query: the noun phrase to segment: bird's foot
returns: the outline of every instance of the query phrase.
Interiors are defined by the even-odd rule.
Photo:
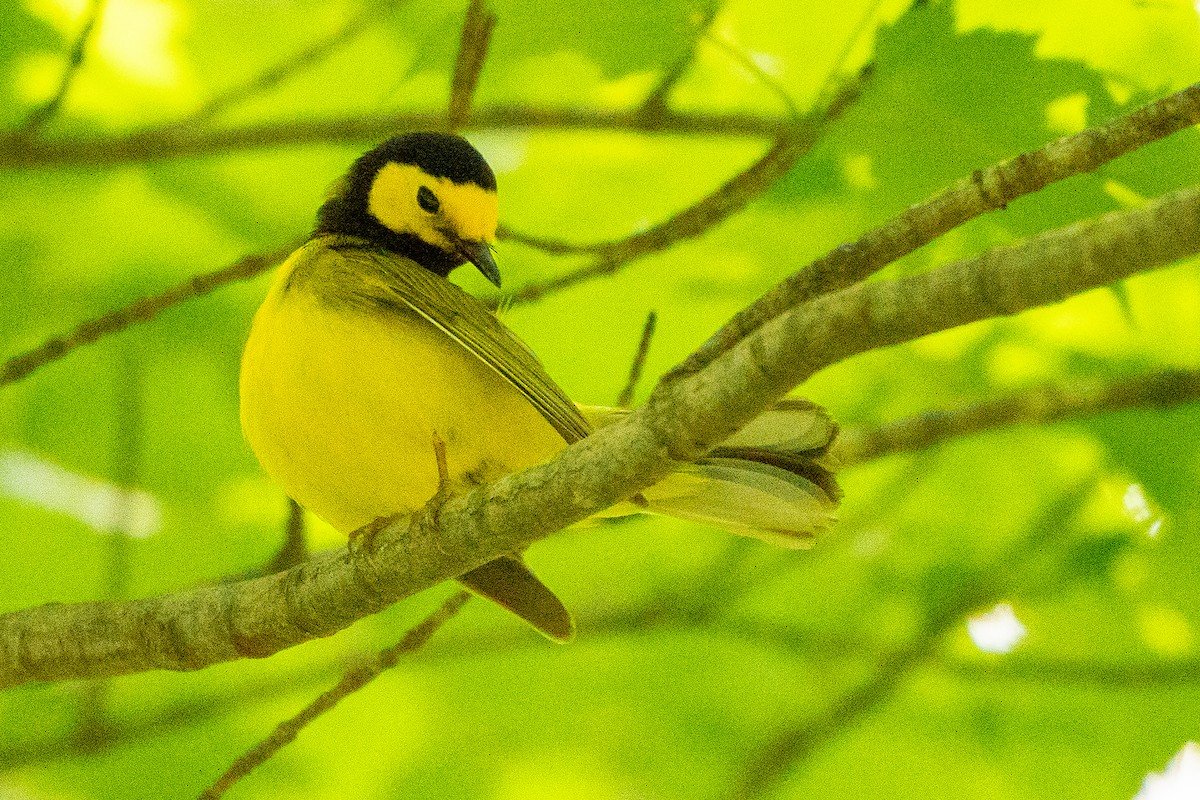
[[[401,516],[400,513],[378,517],[370,523],[359,528],[349,534],[347,546],[352,556],[364,551],[370,554],[374,549],[374,541],[376,536]]]

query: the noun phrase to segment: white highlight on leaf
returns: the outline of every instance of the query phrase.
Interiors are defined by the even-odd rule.
[[[1195,800],[1200,797],[1200,745],[1194,742],[1188,741],[1160,773],[1148,773],[1139,791],[1132,800]]]
[[[967,621],[968,635],[979,650],[988,653],[1007,653],[1014,649],[1026,636],[1026,628],[1017,617],[1011,604],[1001,602],[988,612],[970,617]]]
[[[158,500],[147,491],[136,489],[125,489],[110,482],[78,474],[24,451],[0,451],[0,494],[69,516],[102,533],[122,533],[133,538],[145,538],[159,531],[162,523],[162,511]]]
[[[103,8],[92,40],[92,54],[125,77],[145,84],[169,86],[178,82],[180,75],[179,63],[174,52],[174,44],[181,26],[181,14],[173,0],[109,0]],[[80,22],[87,7],[87,0],[26,0],[26,4],[32,11],[58,27],[69,37],[77,35]]]
[[[782,73],[782,64],[780,60],[773,55],[767,53],[755,51],[751,51],[748,55],[750,60],[764,73],[773,77],[779,77]]]
[[[1123,502],[1126,514],[1135,522],[1143,522],[1149,520],[1151,516],[1151,510],[1143,489],[1140,484],[1130,484],[1125,491]]]

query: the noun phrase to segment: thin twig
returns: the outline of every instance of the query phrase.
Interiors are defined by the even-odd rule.
[[[722,7],[720,0],[711,0],[709,4],[698,12],[699,17],[696,22],[694,34],[686,50],[665,72],[653,89],[646,96],[637,112],[645,121],[646,127],[655,127],[666,114],[670,95],[694,62],[698,43],[708,30]]]
[[[973,680],[998,680],[1034,682],[1042,685],[1065,686],[1081,686],[1105,691],[1195,687],[1200,681],[1200,658],[1165,659],[1157,661],[1131,660],[1127,662],[1105,663],[1073,659],[1069,660],[1047,659],[1008,654],[1003,660],[957,660],[948,662],[943,665],[947,672]]]
[[[801,114],[794,100],[781,83],[768,73],[743,49],[709,31],[705,36],[705,40],[715,46],[757,78],[759,82],[776,96],[784,107],[788,117],[794,120],[800,118]]]
[[[487,8],[485,0],[471,0],[466,13],[452,79],[447,123],[450,131],[455,132],[465,126],[470,116],[471,101],[485,61],[491,38],[497,19]]]
[[[167,308],[189,299],[200,297],[226,284],[251,278],[279,263],[299,245],[292,243],[278,250],[248,255],[231,265],[216,271],[196,276],[154,296],[140,299],[126,306],[80,324],[68,333],[53,337],[34,349],[12,357],[0,365],[0,386],[22,379],[41,367],[57,360],[79,347],[137,324],[150,321]]]
[[[257,75],[214,96],[193,113],[175,124],[179,126],[198,126],[241,104],[270,91],[304,70],[314,67],[331,56],[378,20],[384,4],[379,1],[365,4],[358,14],[347,20],[336,30],[319,39],[300,51],[272,65]]]
[[[339,673],[327,665],[314,670],[292,671],[276,676],[258,674],[250,685],[226,686],[210,694],[182,699],[149,711],[136,702],[134,710],[110,716],[103,728],[82,739],[77,733],[56,734],[33,727],[20,732],[28,737],[7,739],[0,748],[0,773],[36,765],[74,759],[83,754],[99,753],[124,745],[158,739],[175,731],[188,730],[223,717],[236,715],[258,704],[273,702],[300,689],[313,688]]]
[[[630,262],[705,233],[744,208],[790,170],[801,157],[810,150],[824,132],[860,94],[861,79],[845,86],[822,111],[811,114],[782,137],[758,160],[710,194],[663,222],[648,229],[620,239],[588,245],[580,245],[526,236],[506,230],[502,233],[509,239],[555,254],[589,253],[595,257],[582,267],[543,282],[527,284],[502,300],[506,304],[515,304],[537,300],[549,294],[601,276],[614,274]],[[495,297],[487,300],[493,307],[501,305],[501,298]]]
[[[647,120],[646,127],[651,131],[667,115],[666,96],[694,57],[695,45],[705,38],[747,69],[779,98],[792,124],[776,139],[776,146],[749,168],[708,196],[651,229],[607,242],[581,245],[518,233],[502,227],[500,236],[555,255],[593,254],[594,260],[567,273],[541,283],[527,285],[503,300],[504,306],[540,299],[548,294],[613,272],[642,256],[668,248],[679,241],[698,236],[740,210],[792,168],[859,96],[874,70],[872,63],[863,66],[853,80],[841,81],[838,76],[852,48],[865,31],[866,25],[878,6],[876,2],[852,34],[822,86],[816,112],[805,119],[784,87],[744,52],[708,31],[720,5],[714,5],[699,27],[693,47],[646,100],[638,112]],[[501,299],[492,297],[490,304],[500,306]]]
[[[84,63],[88,44],[102,13],[105,0],[92,0],[85,13],[84,21],[80,31],[74,42],[55,93],[42,105],[34,109],[21,127],[17,130],[12,138],[18,140],[23,140],[36,134],[48,123],[59,110]]]
[[[934,655],[946,632],[974,609],[994,601],[1003,594],[1008,584],[1033,557],[1043,557],[1048,546],[1059,540],[1094,489],[1094,481],[1088,480],[1053,503],[1031,526],[1031,531],[990,563],[962,579],[947,591],[941,605],[930,610],[921,629],[911,641],[883,659],[869,679],[834,698],[823,711],[797,725],[778,732],[749,759],[732,796],[740,800],[764,797],[815,751],[835,738],[844,735],[856,724],[893,696],[905,678]]]
[[[627,407],[631,404],[633,396],[641,377],[648,354],[650,345],[656,329],[657,315],[652,309],[647,316],[636,353],[631,365],[628,379],[616,402],[618,407]]]
[[[876,427],[843,429],[838,436],[837,451],[839,461],[848,466],[896,453],[925,449],[946,441],[1006,426],[1021,424],[1041,424],[1134,408],[1167,408],[1200,401],[1200,370],[1162,370],[1112,381],[1045,386],[947,411],[931,411]]]
[[[843,245],[800,270],[731,319],[668,377],[675,379],[703,368],[762,324],[807,301],[862,280],[892,262],[981,214],[1006,207],[1009,202],[1066,178],[1093,170],[1120,156],[1200,122],[1200,82],[1107,123],[1055,141],[1039,149],[978,171],[931,199],[915,206],[851,244]]]
[[[133,491],[139,480],[142,462],[144,434],[143,384],[142,365],[129,346],[121,348],[115,377],[116,423],[112,444],[112,476],[118,492],[108,524],[105,596],[113,600],[124,599],[128,594],[130,571],[130,536],[135,529]],[[90,750],[110,737],[113,723],[110,712],[110,679],[100,678],[88,682],[81,688],[80,713],[75,738],[80,749]]]
[[[836,84],[837,77],[846,66],[855,47],[862,40],[870,25],[877,15],[882,4],[883,0],[874,0],[865,10],[848,37],[844,41],[842,49],[834,59],[831,64],[823,85],[828,87]]]
[[[199,795],[200,800],[215,800],[221,797],[235,784],[296,738],[303,729],[348,696],[364,687],[385,671],[395,666],[403,655],[416,651],[444,624],[457,614],[471,596],[469,592],[459,591],[449,598],[423,621],[409,630],[398,643],[381,651],[369,662],[346,673],[339,683],[319,696],[299,713],[279,724],[271,735],[256,745],[234,763],[218,780]]]

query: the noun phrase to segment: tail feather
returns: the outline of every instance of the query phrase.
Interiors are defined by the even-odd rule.
[[[502,556],[458,577],[458,581],[476,593],[489,599],[524,619],[539,631],[554,641],[568,642],[574,635],[574,622],[562,602],[528,567],[519,556]]]
[[[816,536],[833,522],[835,504],[818,486],[786,470],[758,462],[727,458],[709,458],[699,463],[682,468],[643,492],[650,511],[719,527],[734,533],[755,538],[789,548],[811,547]]]
[[[788,398],[760,415],[695,464],[684,464],[660,482],[642,492],[636,502],[638,509],[712,525],[786,547],[799,548],[811,546],[816,536],[836,520],[836,508],[842,495],[834,474],[839,466],[830,451],[838,428],[824,409],[806,400]],[[584,407],[582,411],[598,428],[627,414],[627,410]],[[612,514],[630,513],[635,510],[630,502],[611,509]]]
[[[803,400],[786,400],[751,422],[695,464],[680,464],[676,471],[630,500],[599,516],[608,516],[644,512],[663,514],[713,526],[789,548],[811,547],[817,535],[835,521],[835,510],[841,494],[834,475],[838,465],[830,451],[838,428],[822,408]],[[457,578],[463,585],[516,613],[548,637],[561,642],[571,639],[575,623],[559,599],[532,573],[519,556],[503,556]],[[580,407],[586,416],[599,427],[621,418],[628,410]]]

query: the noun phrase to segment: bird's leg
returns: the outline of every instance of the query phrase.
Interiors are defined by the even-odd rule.
[[[448,470],[446,452],[446,445],[436,431],[432,435],[432,440],[439,479],[439,485],[437,494],[441,494],[447,489],[450,480]]]
[[[438,472],[438,487],[435,493],[426,504],[430,519],[435,527],[440,523],[439,515],[442,505],[451,497],[449,473],[447,463],[445,442],[435,431],[432,436],[434,453]],[[402,515],[394,514],[378,517],[372,522],[354,531],[349,536],[348,547],[353,554],[365,548],[368,552],[372,551],[375,536]]]
[[[432,435],[432,441],[438,473],[438,489],[426,504],[431,520],[435,526],[440,525],[440,509],[450,497],[450,480],[447,462],[445,441],[435,431]]]

